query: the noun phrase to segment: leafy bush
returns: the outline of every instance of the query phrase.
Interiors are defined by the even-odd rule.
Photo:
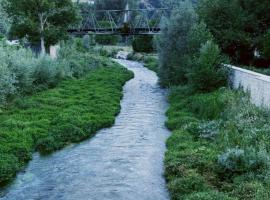
[[[221,122],[219,121],[212,120],[214,121],[210,121],[204,122],[199,124],[197,130],[197,134],[199,134],[199,137],[205,139],[212,139],[212,140],[216,138],[219,133],[220,125]]]
[[[154,51],[153,44],[153,37],[151,36],[139,36],[135,37],[135,38],[132,43],[133,50],[136,52],[150,53]]]
[[[228,71],[222,64],[227,62],[226,61],[222,56],[218,46],[211,41],[209,41],[203,46],[202,46],[198,60],[194,60],[195,64],[191,71],[188,75],[189,83],[193,88],[196,91],[204,92],[208,92],[213,91],[223,86],[226,86],[227,83]]]
[[[238,200],[235,198],[229,197],[229,196],[223,193],[216,191],[211,191],[213,190],[206,192],[200,192],[194,193],[184,198],[184,200]]]
[[[174,200],[180,199],[184,196],[188,194],[190,194],[196,191],[203,191],[207,189],[207,184],[204,179],[200,175],[195,173],[196,172],[191,171],[183,177],[177,178],[170,182],[168,186],[168,187],[170,191],[173,195],[170,197]]]
[[[269,59],[270,61],[270,30],[268,30],[268,31],[264,36],[262,40],[263,40],[262,43],[262,47],[263,45],[262,50],[263,56]]]
[[[36,85],[42,85],[51,87],[55,86],[58,80],[56,80],[57,70],[56,62],[51,59],[50,57],[45,56],[38,58],[36,65],[38,66],[34,69],[33,78],[33,83]]]
[[[2,104],[6,102],[7,95],[8,96],[14,94],[16,90],[15,83],[16,85],[16,79],[15,75],[11,73],[7,66],[4,66],[5,63],[0,65],[0,104]]]
[[[230,172],[231,173],[242,173],[250,171],[263,170],[268,170],[270,165],[270,158],[268,154],[261,150],[262,151],[257,151],[253,148],[249,148],[244,150],[243,149],[233,148],[234,149],[229,149],[224,153],[218,157],[218,163],[222,169],[222,170],[226,171],[226,173]]]
[[[255,181],[250,181],[252,182],[244,182],[235,184],[236,188],[232,191],[232,195],[239,199],[248,200],[268,200],[270,197],[270,193],[268,189],[263,186],[264,185],[260,183]]]

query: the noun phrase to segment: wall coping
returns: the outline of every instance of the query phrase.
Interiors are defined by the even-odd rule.
[[[260,73],[245,69],[231,65],[227,64],[225,64],[223,65],[231,69],[243,72],[244,73],[249,74],[253,76],[257,79],[260,80],[267,82],[269,82],[270,84],[270,76],[265,75]]]

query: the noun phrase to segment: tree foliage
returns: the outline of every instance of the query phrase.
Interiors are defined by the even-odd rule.
[[[188,36],[191,29],[197,21],[197,16],[190,2],[185,1],[180,3],[180,6],[174,11],[169,19],[164,19],[162,23],[162,31],[161,35],[156,39],[157,47],[160,59],[160,70],[161,84],[164,86],[179,84],[186,83],[187,79],[185,75],[187,70],[188,58],[187,59],[188,47]]]
[[[153,41],[153,37],[151,36],[136,36],[132,43],[133,50],[136,52],[139,52],[150,53],[154,51]]]
[[[20,38],[27,37],[28,40],[34,43],[40,42],[44,52],[45,47],[56,43],[60,40],[65,38],[66,34],[66,30],[68,26],[73,24],[77,22],[78,18],[76,9],[73,4],[74,3],[70,0],[11,0],[6,0],[5,9],[12,20],[11,32],[11,36]]]
[[[6,34],[8,32],[10,24],[10,22],[6,12],[4,11],[3,6],[3,0],[0,0],[0,35],[2,34]]]
[[[230,56],[235,62],[248,65],[253,63],[256,58],[254,56],[254,52],[257,48],[261,53],[263,50],[264,36],[269,28],[270,24],[270,4],[268,0],[257,1],[249,0],[202,0],[199,5],[198,12],[200,16],[206,23],[209,29],[210,29],[221,48],[223,52]],[[266,54],[264,59],[270,59]]]

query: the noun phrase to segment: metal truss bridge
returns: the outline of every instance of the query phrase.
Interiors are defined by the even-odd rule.
[[[105,35],[121,35],[125,36],[134,35],[152,35],[159,34],[161,30],[160,26],[161,18],[168,16],[168,9],[164,8],[150,9],[130,9],[128,7],[124,10],[85,10],[81,12],[82,18],[82,23],[77,27],[73,27],[68,30],[69,33],[75,35],[84,35],[88,34]]]

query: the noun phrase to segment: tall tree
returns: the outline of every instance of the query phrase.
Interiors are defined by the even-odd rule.
[[[10,23],[9,19],[6,13],[3,8],[3,0],[0,0],[0,34],[5,34],[7,33],[9,29]]]
[[[257,49],[261,50],[261,46],[263,46],[265,35],[270,26],[270,5],[269,0],[253,1],[255,0],[202,0],[199,4],[199,9],[198,9],[200,17],[205,21],[224,53],[228,54],[235,62],[247,65],[252,64],[254,59],[254,51]]]
[[[191,3],[186,0],[181,2],[177,8],[173,11],[169,19],[165,19],[162,23],[162,30],[161,34],[157,37],[156,42],[160,60],[160,80],[162,85],[165,86],[183,84],[187,82],[186,74],[188,67],[188,59],[189,59],[187,55],[189,51],[188,40],[189,42],[189,33],[192,28],[197,22],[197,16],[193,7]]]
[[[11,36],[20,38],[27,37],[30,41],[35,43],[39,41],[41,46],[41,53],[44,54],[46,53],[45,47],[58,42],[58,41],[66,36],[66,30],[68,26],[76,23],[78,19],[77,15],[77,11],[72,1],[70,0],[7,0],[4,7],[10,18],[12,19],[11,32]]]

